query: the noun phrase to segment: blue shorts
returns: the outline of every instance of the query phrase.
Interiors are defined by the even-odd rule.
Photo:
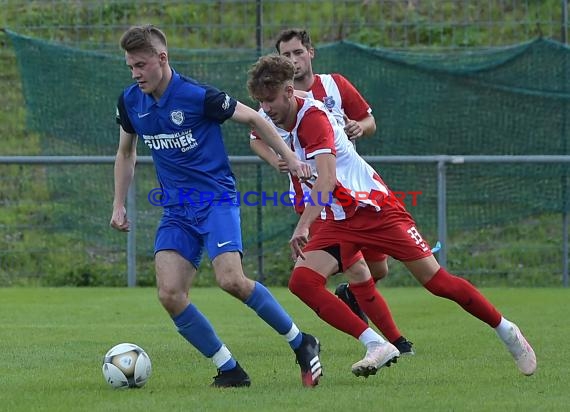
[[[154,253],[163,250],[174,250],[198,268],[202,258],[204,246],[211,261],[222,253],[236,251],[243,255],[239,206],[224,203],[211,205],[206,209],[198,209],[189,205],[180,205],[165,207],[163,214],[156,233]]]

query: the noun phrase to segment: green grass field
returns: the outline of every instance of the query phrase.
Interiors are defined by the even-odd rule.
[[[326,325],[284,288],[273,288],[273,292],[293,316],[300,327],[318,336],[322,343],[323,379],[316,389],[301,387],[298,367],[287,344],[244,305],[215,288],[201,288],[193,291],[193,300],[210,318],[222,338],[251,376],[252,386],[246,389],[217,390],[208,387],[216,368],[177,334],[172,323],[160,306],[153,288],[60,288],[0,288],[0,411],[359,411],[556,411],[567,410],[570,399],[567,382],[570,331],[565,315],[569,292],[563,289],[488,288],[482,290],[507,317],[517,322],[535,348],[539,365],[537,373],[529,378],[519,373],[511,357],[490,328],[465,313],[453,303],[433,297],[421,288],[386,288],[382,290],[403,333],[415,343],[416,356],[400,359],[397,364],[366,380],[352,376],[349,366],[363,355],[364,350],[360,343]],[[149,353],[153,363],[153,374],[144,389],[114,390],[104,382],[100,368],[102,357],[110,347],[121,342],[136,342]]]

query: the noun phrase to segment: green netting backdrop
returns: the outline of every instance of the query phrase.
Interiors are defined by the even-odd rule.
[[[570,49],[552,40],[537,39],[526,43],[500,49],[428,53],[373,49],[347,42],[342,42],[319,47],[313,64],[317,73],[340,72],[351,80],[371,104],[378,126],[376,136],[358,142],[358,151],[364,155],[507,155],[568,154],[570,85]],[[121,53],[97,53],[9,33],[18,58],[27,112],[27,125],[30,130],[41,134],[42,153],[46,155],[115,155],[119,128],[115,123],[115,104],[120,91],[132,81]],[[560,213],[568,205],[567,180],[568,167],[560,164],[471,164],[448,166],[448,230],[455,244],[450,244],[449,267],[463,273],[479,273],[487,262],[469,264],[453,256],[475,255],[473,245],[461,245],[462,233],[519,222],[524,224],[535,216]],[[112,166],[90,167],[49,167],[46,182],[53,198],[63,199],[69,207],[61,209],[60,230],[70,230],[79,221],[84,242],[121,248],[124,242],[106,228],[112,199]],[[253,107],[245,86],[248,68],[256,59],[255,51],[223,50],[178,50],[171,50],[171,64],[179,72],[222,89]],[[268,273],[286,261],[288,237],[296,218],[287,207],[242,207],[242,216],[247,263],[256,268],[260,244]],[[437,191],[435,164],[373,164],[393,189],[401,191],[421,191],[417,206],[408,205],[424,234],[432,244],[436,241]],[[147,192],[156,185],[151,166],[140,165],[137,172],[138,250],[141,256],[151,256],[154,230],[160,211],[148,204]],[[234,164],[240,190],[284,191],[288,182],[266,166]],[[228,122],[224,127],[228,152],[232,155],[250,155],[247,128]],[[532,244],[524,246],[534,258],[561,262],[560,250]],[[141,144],[138,155],[149,155],[148,150]],[[556,279],[560,272],[555,270],[548,274]],[[492,263],[487,272],[494,272]]]

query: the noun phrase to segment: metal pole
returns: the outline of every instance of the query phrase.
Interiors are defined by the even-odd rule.
[[[261,203],[256,206],[257,218],[257,245],[258,253],[257,257],[258,273],[257,279],[262,284],[265,280],[264,268],[264,264],[263,233],[263,211],[262,207],[263,202],[259,202]],[[261,194],[263,189],[263,185],[261,165],[257,163],[256,167],[257,175],[257,193]]]
[[[563,235],[563,245],[562,249],[563,259],[563,266],[562,279],[563,287],[567,288],[569,281],[569,254],[568,227],[569,223],[568,214],[568,203],[567,199],[568,193],[568,178],[566,170],[568,168],[563,164],[564,170],[565,168],[562,178],[562,213]],[[561,39],[564,44],[567,44],[568,20],[568,0],[562,0],[562,16]],[[563,118],[561,136],[563,147],[563,154],[567,154],[566,122],[567,120],[566,115],[567,103],[562,104]],[[565,59],[563,81],[566,85],[566,76],[567,68],[566,61]]]
[[[437,185],[438,203],[438,238],[442,245],[441,249],[438,253],[438,261],[441,266],[445,268],[447,265],[447,258],[446,254],[447,250],[447,236],[446,205],[446,167],[445,160],[438,160],[437,167],[437,171],[438,187]]]
[[[562,17],[561,38],[561,42],[565,44],[567,44],[568,22],[568,0],[562,0]]]
[[[263,231],[263,211],[261,204],[257,206],[256,214],[257,232],[257,248],[258,252],[257,259],[258,273],[257,280],[262,283],[265,281],[264,266]],[[258,57],[261,56],[263,47],[262,31],[263,19],[262,15],[263,9],[262,4],[262,0],[256,0],[256,53]],[[263,187],[263,179],[261,165],[257,163],[256,167],[257,193],[261,194]]]
[[[566,289],[568,286],[568,212],[565,207],[562,213],[562,284]],[[565,199],[562,201],[566,207],[567,203]],[[564,196],[566,199],[566,192]]]
[[[136,183],[134,178],[128,190],[127,197],[127,203],[126,207],[127,211],[127,216],[130,221],[130,230],[127,236],[127,283],[128,287],[136,287],[136,216],[137,212],[136,207]]]
[[[261,57],[261,53],[263,46],[262,30],[263,26],[263,0],[256,0],[256,45],[257,55]]]

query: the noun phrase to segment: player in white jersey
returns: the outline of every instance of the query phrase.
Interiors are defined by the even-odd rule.
[[[323,102],[328,111],[332,113],[339,123],[343,125],[346,134],[353,143],[360,137],[373,135],[376,130],[376,123],[370,106],[352,83],[339,73],[327,74],[314,74],[312,66],[312,60],[316,54],[308,32],[301,29],[289,29],[281,32],[277,38],[275,46],[278,53],[290,59],[295,66],[294,89],[306,92],[305,96]],[[414,355],[412,343],[405,338],[398,328],[387,305],[381,323],[377,325],[386,338],[396,346],[403,355]],[[387,256],[375,250],[363,248],[362,253],[376,283],[388,274]],[[250,142],[252,150],[276,169],[282,171],[286,169],[285,165],[261,139],[255,139]],[[347,283],[340,283],[334,293],[345,302],[358,316],[367,321],[365,314],[359,306]],[[316,233],[321,222],[318,218],[311,227],[311,234]],[[301,213],[303,207],[297,207],[296,212]]]
[[[306,91],[308,96],[324,103],[326,107],[344,126],[347,136],[353,141],[360,137],[372,136],[376,130],[376,123],[370,106],[352,83],[339,73],[327,74],[314,74],[312,66],[312,60],[315,54],[308,31],[299,29],[289,29],[281,32],[276,41],[275,47],[279,54],[289,58],[295,64],[295,72],[294,83],[295,89]]]
[[[344,132],[330,113],[314,100],[295,97],[293,84],[294,66],[290,60],[282,56],[262,56],[249,72],[248,89],[251,96],[259,101],[263,110],[274,125],[289,132],[290,143],[300,160],[310,162],[313,177],[306,182],[312,191],[304,200],[305,208],[290,240],[292,255],[296,262],[289,284],[290,290],[317,313],[319,317],[341,330],[350,333],[358,329],[363,331],[358,339],[366,341],[366,324],[346,325],[351,322],[333,302],[338,300],[326,289],[326,279],[342,267],[349,278],[353,292],[360,306],[370,318],[378,294],[372,278],[358,279],[353,270],[355,265],[364,265],[360,250],[364,247],[376,249],[401,261],[418,281],[432,294],[454,301],[470,314],[491,326],[505,345],[523,374],[532,376],[537,366],[535,353],[516,324],[509,321],[469,282],[448,272],[439,265],[426,241],[421,236],[412,217],[395,197],[374,169],[365,162],[348,143]],[[353,365],[353,372],[358,376],[368,376],[384,365],[376,363],[381,348],[396,348],[387,342],[368,345],[365,358]],[[327,218],[318,232],[309,239],[310,224],[321,215],[323,210]],[[391,350],[385,349],[386,356],[392,356]]]

